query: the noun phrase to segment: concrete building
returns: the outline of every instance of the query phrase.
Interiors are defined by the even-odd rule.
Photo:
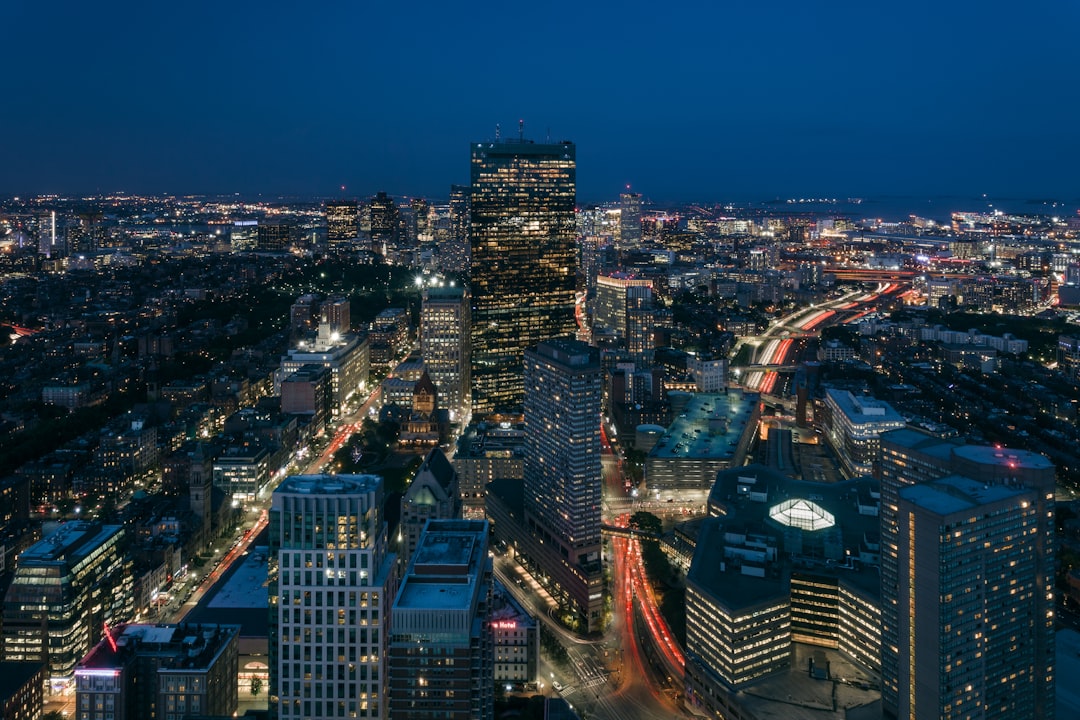
[[[392,635],[388,649],[389,695],[389,719],[396,720],[443,718],[466,720],[494,717],[494,681],[491,629],[485,621],[490,608],[492,588],[492,564],[488,554],[488,523],[483,520],[434,520],[429,521],[395,598],[392,613]]]
[[[332,412],[337,415],[354,394],[366,387],[369,375],[370,363],[368,341],[355,335],[331,332],[329,323],[321,323],[315,339],[302,342],[282,358],[280,376],[278,382],[280,388],[280,381],[309,364],[321,365],[331,371]]]
[[[72,681],[76,664],[100,638],[104,625],[125,622],[132,613],[132,579],[123,551],[125,532],[122,526],[77,521],[66,523],[19,555],[15,575],[3,601],[3,660],[48,663],[48,680],[53,691],[60,691]]]
[[[697,392],[702,393],[723,393],[727,384],[727,357],[700,356],[692,353],[687,358],[687,372],[694,380]]]
[[[691,541],[695,547],[687,579],[686,683],[688,704],[707,714],[744,720],[785,716],[801,703],[820,704],[820,689],[801,686],[805,674],[824,679],[842,671],[852,685],[865,687],[828,699],[836,714],[821,716],[843,718],[850,708],[876,705],[880,695],[869,689],[877,684],[881,640],[877,537],[878,505],[876,485],[870,480],[824,483],[795,480],[756,463],[720,472],[708,498],[708,515]]]
[[[75,670],[76,699],[76,718],[83,720],[139,720],[146,718],[177,720],[190,716],[207,715],[229,716],[236,712],[238,698],[238,626],[201,624],[155,625],[131,624],[114,628],[82,659]]]
[[[760,416],[759,395],[732,389],[725,393],[685,395],[669,394],[675,419],[650,451],[645,460],[645,486],[650,493],[677,497],[686,491],[708,491],[715,482],[717,472],[743,464]]]
[[[322,365],[308,364],[302,366],[283,380],[281,384],[281,409],[283,413],[303,415],[310,417],[311,434],[315,435],[321,432],[332,418],[333,402],[332,372]]]
[[[472,519],[484,517],[486,486],[497,479],[506,479],[524,480],[525,429],[523,424],[493,424],[481,422],[468,427],[458,440],[453,464],[458,474],[463,507],[463,517]]]
[[[446,520],[461,518],[461,500],[456,471],[441,449],[435,448],[428,452],[401,499],[399,558],[403,565],[408,565],[418,545],[427,522],[432,519]]]
[[[600,519],[601,487],[600,440],[601,372],[598,351],[576,340],[553,339],[525,352],[525,374],[524,543],[520,549],[551,577],[563,602],[575,609],[583,618],[583,628],[590,632],[598,628],[602,617],[602,593]]]
[[[304,475],[287,477],[272,495],[270,515],[270,671],[271,717],[280,718],[345,717],[384,718],[387,712],[386,653],[391,602],[396,590],[396,556],[388,551],[386,522],[383,517],[383,480],[375,475]]]
[[[491,631],[494,655],[494,678],[496,683],[505,683],[521,690],[538,681],[540,644],[538,621],[522,608],[507,589],[496,582],[490,611],[487,621]]]
[[[825,417],[822,422],[825,435],[841,460],[843,468],[851,476],[872,474],[878,455],[878,438],[881,433],[905,427],[907,421],[887,403],[866,395],[857,395],[845,390],[827,388],[825,400]]]
[[[1052,615],[1046,615],[1045,589],[1039,571],[1037,540],[1043,520],[1038,517],[1039,496],[1037,490],[1008,484],[987,485],[967,477],[953,475],[899,489],[897,563],[906,577],[895,589],[898,611],[897,717],[935,717],[948,720],[973,717],[1054,718],[1054,695],[1045,696],[1043,688],[1052,681],[1054,659],[1040,656],[1041,636],[1053,631]]]
[[[960,476],[986,489],[982,496],[988,502],[996,485],[1011,490],[1031,491],[1031,496],[1009,502],[1028,502],[1035,510],[1035,525],[1023,535],[1014,532],[1007,548],[972,542],[965,562],[991,565],[1000,561],[997,550],[1009,550],[1025,556],[1011,559],[1007,579],[995,582],[997,575],[982,573],[982,588],[976,592],[979,602],[989,602],[1010,587],[1029,587],[1033,590],[1011,598],[1029,624],[1015,641],[1000,636],[987,625],[975,635],[959,635],[963,643],[980,646],[977,666],[986,668],[985,685],[1001,682],[998,665],[1005,654],[1017,653],[1017,673],[1024,672],[1028,686],[1021,692],[1029,709],[1018,710],[1016,717],[1053,717],[1055,680],[1054,663],[1055,473],[1054,465],[1044,456],[1024,450],[968,445],[956,439],[944,439],[907,428],[881,434],[881,503],[882,701],[886,717],[900,717],[899,709],[912,707],[903,678],[914,676],[910,664],[918,648],[914,647],[909,605],[900,603],[925,592],[921,578],[928,572],[900,562],[903,551],[906,564],[913,557],[910,545],[912,531],[921,542],[922,535],[910,522],[916,519],[917,509],[909,507],[901,518],[901,493],[904,488],[934,482],[950,476]],[[968,708],[973,698],[996,711],[996,696],[972,682],[972,697],[961,698]],[[942,486],[933,492],[971,496],[965,502],[976,505],[984,502],[956,482]],[[1014,511],[1015,518],[1003,514],[1001,524],[1027,522],[1027,512]],[[919,642],[948,644],[938,629]],[[983,516],[969,509],[963,515],[977,526]],[[971,630],[970,626],[957,624],[951,630]],[[970,529],[964,525],[950,532],[965,533]],[[925,615],[929,624],[937,621],[935,614]],[[987,616],[985,607],[974,612]],[[911,588],[917,573],[921,581]],[[1005,677],[1007,686],[1016,678]],[[914,495],[907,502],[918,504]]]

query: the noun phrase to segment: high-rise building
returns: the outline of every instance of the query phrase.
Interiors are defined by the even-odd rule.
[[[471,379],[471,311],[468,291],[463,288],[445,286],[425,288],[421,310],[420,325],[421,354],[428,372],[438,391],[440,404],[451,412],[451,421],[463,421],[469,414]]]
[[[66,523],[19,555],[17,569],[3,601],[3,660],[45,662],[52,690],[60,690],[72,680],[76,664],[99,639],[105,624],[115,624],[128,620],[133,603],[131,574],[124,560],[122,549],[125,533],[123,526],[78,521]]]
[[[286,222],[259,222],[256,231],[256,250],[274,252],[287,250],[292,240],[292,226]]]
[[[1054,718],[1054,695],[1043,695],[1053,668],[1040,653],[1048,619],[1052,633],[1053,619],[1047,617],[1047,601],[1039,567],[1039,491],[1016,484],[987,484],[957,474],[899,489],[897,519],[897,565],[903,569],[903,581],[896,586],[897,628],[897,717],[954,719],[975,717],[1026,718]]]
[[[329,246],[347,246],[355,240],[359,233],[358,218],[359,220],[358,203],[354,200],[335,200],[326,202],[325,211],[327,226],[327,238]]]
[[[469,186],[451,185],[449,205],[450,226],[448,236],[439,246],[438,250],[441,268],[444,272],[457,273],[468,273],[470,266],[470,234],[471,190]]]
[[[108,634],[80,661],[75,671],[76,697],[76,718],[88,720],[139,720],[143,718],[182,718],[190,716],[229,716],[236,712],[238,697],[238,650],[240,626],[207,624],[153,625],[132,624],[109,629]]]
[[[552,578],[583,617],[588,631],[598,629],[602,614],[600,413],[601,409],[601,369],[598,351],[577,340],[551,339],[525,352],[525,421],[524,494],[525,521],[534,561]]]
[[[977,693],[988,717],[1053,717],[1055,677],[1054,610],[1054,514],[1055,470],[1043,455],[1016,449],[969,445],[906,428],[883,433],[880,437],[881,504],[882,702],[886,717],[913,717],[917,706],[912,706],[907,683],[913,657],[927,658],[924,643],[938,643],[951,654],[951,645],[965,645],[972,651],[951,666],[958,671],[965,662],[981,667],[983,686],[1001,682],[1011,687],[1015,678],[1000,674],[1001,659],[1015,653],[1025,664],[1016,666],[1026,677],[1025,703],[1031,708],[1029,715],[998,712],[994,693],[985,687],[962,691],[964,704],[947,711],[952,714],[970,706]],[[989,540],[967,543],[967,556],[946,560],[955,568],[984,565],[975,599],[954,594],[936,614],[926,603],[924,582],[934,583],[936,575],[926,567],[931,550],[912,555],[912,540],[922,543],[934,522],[956,525],[940,538],[941,562],[954,551],[948,543],[955,532],[974,539],[980,533],[996,533],[998,528],[982,527],[985,513],[971,509],[983,502],[955,482],[925,492],[927,497],[955,496],[952,505],[938,505],[938,515],[927,521],[929,507],[920,516],[918,495],[908,497],[907,513],[901,517],[902,489],[958,475],[984,488],[982,498],[1004,497],[1004,490],[1022,490],[1034,511],[1034,525],[1021,534],[1019,524],[1028,523],[1026,509],[1020,506],[996,519],[1012,527],[1011,540],[998,547]],[[1003,637],[994,626],[992,605],[1005,592],[1029,625]],[[977,601],[988,605],[974,611],[981,619],[981,629],[967,622],[943,623],[934,631],[928,628],[953,609],[970,611],[964,603]],[[1016,552],[1002,578],[997,570],[1001,552]],[[962,504],[962,523],[941,519]],[[918,638],[911,623],[911,601],[917,602]],[[940,585],[941,598],[950,594]]]
[[[389,719],[396,720],[447,718],[459,720],[485,719],[494,717],[494,685],[492,636],[486,621],[491,604],[492,586],[492,562],[488,554],[488,523],[484,520],[429,520],[393,603],[392,637],[388,649],[389,693]]]
[[[390,605],[396,589],[396,556],[388,551],[386,522],[383,517],[383,479],[373,475],[304,475],[287,477],[272,495],[270,515],[270,686],[272,718],[346,717],[379,718],[386,717],[386,653]]]
[[[576,257],[575,252],[576,149],[573,143],[537,144],[530,141],[474,142],[471,155],[471,281],[473,297],[472,346],[473,412],[486,415],[501,412],[520,412],[523,393],[522,368],[525,349],[552,337],[572,335],[575,330]]]
[[[399,213],[396,203],[384,192],[378,192],[376,196],[369,201],[371,227],[370,232],[373,252],[385,258],[393,255],[397,242],[399,227]]]
[[[610,275],[599,275],[596,280],[596,296],[594,304],[593,321],[594,332],[602,329],[611,331],[621,343],[627,343],[631,324],[630,312],[634,310],[644,310],[653,308],[653,287],[651,279],[639,278],[623,273],[614,273]]]
[[[461,500],[457,472],[441,449],[435,448],[428,453],[402,497],[399,530],[399,553],[402,564],[407,565],[419,544],[421,536],[428,521],[432,519],[448,520],[461,517]]]
[[[642,232],[642,197],[640,193],[625,192],[620,195],[620,247],[625,248],[636,248],[641,244]]]

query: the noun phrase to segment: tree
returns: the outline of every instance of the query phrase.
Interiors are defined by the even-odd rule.
[[[262,679],[257,677],[253,677],[251,681],[250,690],[252,696],[257,696],[262,688]]]

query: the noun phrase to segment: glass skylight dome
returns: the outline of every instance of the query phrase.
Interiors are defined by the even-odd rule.
[[[835,526],[835,519],[833,515],[813,502],[808,500],[796,498],[784,501],[770,508],[769,514],[772,519],[785,526],[810,531],[825,529]]]

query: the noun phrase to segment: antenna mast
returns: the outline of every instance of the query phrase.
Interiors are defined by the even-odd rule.
[[[519,119],[519,142],[523,142],[524,123],[523,119]]]

